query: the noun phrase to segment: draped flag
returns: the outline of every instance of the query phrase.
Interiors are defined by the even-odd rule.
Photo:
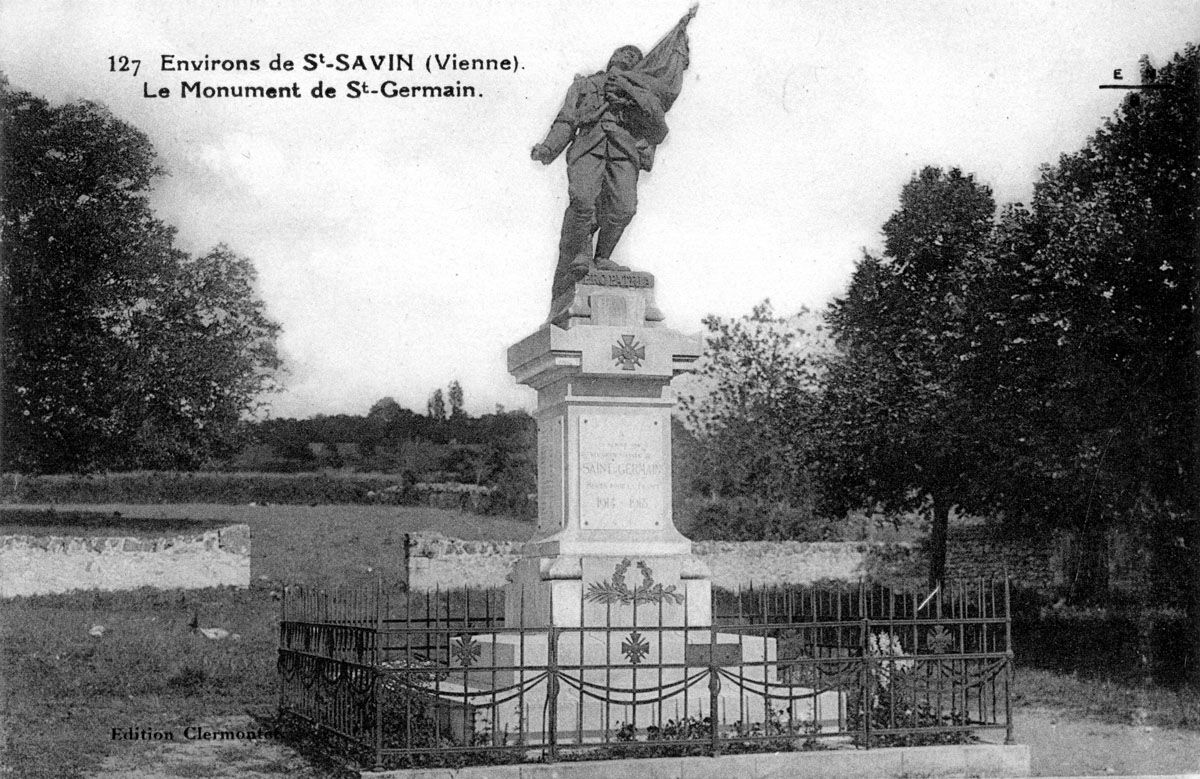
[[[689,43],[686,30],[688,24],[697,12],[698,5],[693,5],[669,33],[662,38],[641,60],[628,74],[631,79],[652,90],[661,102],[664,111],[668,111],[681,92],[683,73],[689,65]]]
[[[625,91],[642,108],[643,116],[631,122],[643,139],[640,167],[649,172],[653,165],[656,146],[664,140],[668,130],[663,117],[681,93],[683,73],[689,64],[689,44],[686,32],[687,25],[695,15],[699,5],[694,5],[666,36],[665,36],[632,69],[619,73],[626,83]]]

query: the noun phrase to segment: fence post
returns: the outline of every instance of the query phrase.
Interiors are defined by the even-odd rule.
[[[1005,745],[1014,744],[1011,698],[1011,689],[1013,681],[1013,661],[1014,655],[1012,645],[1011,622],[1010,583],[1007,567],[1005,573],[1005,596],[1004,600],[1005,612],[1005,632],[1006,640],[1005,685],[1006,732]]]
[[[872,661],[869,648],[870,622],[864,582],[860,580],[859,595],[859,606],[862,624],[861,633],[861,655],[862,659],[861,672],[862,677],[861,681],[862,697],[861,705],[863,714],[862,723],[864,738],[864,748],[869,750],[871,746],[871,722],[873,714],[871,695],[871,690],[873,678],[872,669]]]
[[[373,689],[375,716],[374,731],[374,771],[384,771],[382,754],[383,746],[383,698],[382,694],[383,644],[383,598],[382,577],[381,573],[377,571],[375,593],[375,632],[373,666]]]
[[[711,753],[714,758],[720,754],[719,734],[719,694],[721,686],[718,667],[716,662],[717,626],[713,623],[710,627],[710,650],[708,654],[710,706],[710,723]],[[740,606],[740,591],[738,595]]]
[[[547,762],[554,763],[557,758],[557,728],[558,712],[557,701],[559,690],[557,647],[558,642],[559,628],[552,625],[548,628],[547,637],[549,642],[547,656],[547,713],[548,721],[545,725],[547,738]]]
[[[410,533],[405,533],[403,537],[403,550],[402,554],[403,574],[403,584],[406,591],[411,589],[411,551],[412,541]]]
[[[288,646],[287,635],[287,583],[281,586],[279,630],[279,637],[277,653],[277,669],[279,708],[279,720],[282,721],[286,703],[286,684],[282,670],[284,661],[283,656],[283,650]]]

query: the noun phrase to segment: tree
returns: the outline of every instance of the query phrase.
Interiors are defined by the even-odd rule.
[[[427,416],[431,419],[437,421],[444,421],[447,417],[444,396],[441,388],[434,390],[427,403]]]
[[[160,287],[129,319],[129,332],[138,334],[140,368],[130,364],[125,385],[132,399],[123,405],[124,429],[136,429],[133,457],[123,464],[130,467],[191,468],[205,457],[229,452],[238,442],[230,437],[244,412],[254,409],[254,399],[270,385],[279,363],[274,344],[278,326],[266,317],[264,305],[254,291],[255,270],[249,260],[220,245],[199,258],[182,257],[160,283]]]
[[[257,407],[259,395],[272,389],[279,362],[273,343],[280,327],[268,318],[254,290],[254,271],[249,261],[222,246],[196,259],[174,247],[174,230],[154,217],[147,200],[154,179],[163,172],[145,135],[97,104],[82,101],[55,107],[30,94],[0,87],[0,113],[5,131],[1,293],[5,307],[3,421],[5,467],[33,471],[139,467],[186,468],[231,450],[237,441],[242,417]]]
[[[368,418],[372,420],[377,420],[385,424],[395,421],[400,417],[404,410],[392,396],[382,398],[372,405],[368,413]]]
[[[819,383],[817,356],[828,347],[822,332],[823,325],[806,311],[792,318],[777,317],[766,300],[744,318],[728,320],[712,315],[703,320],[708,330],[704,354],[690,392],[681,393],[680,406],[686,424],[695,438],[695,445],[688,448],[693,486],[713,501],[723,498],[753,502],[753,513],[765,516],[769,506],[810,507],[813,500],[806,431],[815,405]]]
[[[963,368],[975,374],[972,405],[991,432],[996,452],[990,460],[1007,474],[987,498],[993,506],[1014,516],[1067,525],[1094,542],[1111,526],[1163,536],[1170,547],[1189,549],[1192,567],[1178,566],[1172,578],[1179,583],[1200,581],[1200,516],[1197,403],[1200,335],[1200,283],[1196,273],[1197,205],[1200,200],[1200,50],[1190,45],[1154,75],[1144,60],[1143,80],[1157,79],[1160,88],[1130,97],[1080,150],[1043,169],[1029,208],[1012,207],[1003,215],[991,257],[977,266],[969,296],[977,314]],[[1193,584],[1190,602],[1196,657],[1191,667],[1200,675],[1200,585]],[[1101,590],[1103,580],[1083,583],[1083,590]]]
[[[965,502],[971,482],[969,452],[978,443],[956,387],[964,313],[962,293],[973,258],[986,249],[995,207],[990,190],[959,170],[925,167],[902,189],[899,210],[884,223],[885,249],[882,258],[866,254],[857,267],[845,297],[833,301],[826,315],[841,354],[830,361],[818,420],[822,491],[826,509],[836,513],[859,507],[895,512],[926,510],[931,520],[929,585],[933,587],[944,578],[948,518],[952,506]]]
[[[457,380],[452,380],[448,389],[448,397],[450,409],[450,418],[457,420],[464,415],[464,396],[462,388],[460,384]]]

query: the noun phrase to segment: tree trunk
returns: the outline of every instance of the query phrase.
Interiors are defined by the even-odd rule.
[[[1108,592],[1108,568],[1107,527],[1106,523],[1097,520],[1085,521],[1077,527],[1073,541],[1073,559],[1069,567],[1070,585],[1070,599],[1072,603],[1095,603],[1104,601]]]
[[[949,503],[936,494],[932,500],[932,523],[928,553],[929,561],[929,571],[928,584],[931,591],[945,579],[948,529]]]
[[[1191,559],[1191,570],[1187,609],[1190,650],[1186,668],[1186,677],[1194,688],[1200,689],[1200,506],[1196,506],[1193,510],[1189,523],[1189,532],[1186,538],[1188,553]],[[1200,494],[1200,484],[1193,488]],[[1195,458],[1200,461],[1200,453]],[[1196,433],[1200,437],[1200,429]]]
[[[1191,509],[1185,541],[1191,564],[1187,600],[1188,635],[1190,648],[1186,673],[1187,678],[1193,687],[1200,689],[1200,260],[1193,260],[1191,297],[1193,357],[1190,367],[1191,386],[1194,398],[1190,408],[1192,440],[1190,484],[1191,490]],[[1193,238],[1196,251],[1195,257],[1200,257],[1200,222],[1197,222]]]
[[[1164,549],[1165,536],[1169,537],[1170,533],[1164,533],[1161,528],[1153,525],[1149,527],[1137,527],[1136,534],[1138,548],[1137,555],[1142,562],[1141,570],[1136,573],[1134,580],[1134,613],[1128,615],[1136,626],[1138,667],[1141,685],[1147,687],[1153,683],[1153,675],[1156,662],[1155,656],[1154,633],[1156,608],[1160,605],[1155,595],[1156,574]]]
[[[1190,650],[1186,675],[1192,686],[1200,690],[1200,260],[1194,260],[1192,271],[1193,353],[1190,369],[1194,399],[1190,411],[1192,417],[1191,488],[1191,509],[1185,541],[1191,562],[1190,583],[1188,589],[1187,606],[1188,628]],[[1196,249],[1200,253],[1200,223],[1198,223],[1194,237]]]

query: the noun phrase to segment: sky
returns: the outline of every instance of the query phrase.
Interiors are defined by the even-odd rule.
[[[574,76],[602,69],[613,49],[628,42],[647,50],[686,12],[690,0],[280,2],[245,0],[91,2],[7,0],[0,7],[0,66],[12,84],[55,102],[97,100],[148,135],[169,175],[158,181],[151,201],[160,217],[177,228],[180,247],[199,254],[222,242],[253,260],[269,314],[282,324],[283,391],[269,399],[271,417],[365,412],[384,395],[420,411],[433,390],[460,381],[470,414],[534,406],[534,391],[516,384],[506,371],[505,349],[538,328],[546,318],[566,190],[565,162],[546,167],[529,159],[529,148],[543,138]],[[671,328],[698,333],[707,314],[736,318],[767,297],[780,314],[821,307],[843,291],[863,250],[879,250],[882,224],[897,207],[900,188],[923,166],[960,167],[991,187],[998,203],[1028,200],[1040,166],[1080,147],[1126,93],[1099,89],[1120,67],[1126,83],[1136,83],[1139,56],[1161,63],[1200,34],[1200,2],[1067,0],[1056,2],[847,2],[704,0],[689,28],[692,57],[680,97],[666,118],[671,132],[639,186],[639,210],[613,259],[656,275],[656,298]],[[469,83],[478,95],[452,99],[348,97],[351,80],[402,85]],[[303,70],[304,56],[411,54],[416,72]],[[299,85],[302,97],[289,99],[183,98],[180,83],[215,85]],[[427,57],[516,59],[515,71],[426,73]],[[258,59],[259,72],[164,71],[162,55],[184,60]],[[310,96],[318,82],[339,90],[333,99]],[[291,72],[268,69],[276,54],[296,64]],[[139,73],[118,71],[122,57],[140,60]]]

